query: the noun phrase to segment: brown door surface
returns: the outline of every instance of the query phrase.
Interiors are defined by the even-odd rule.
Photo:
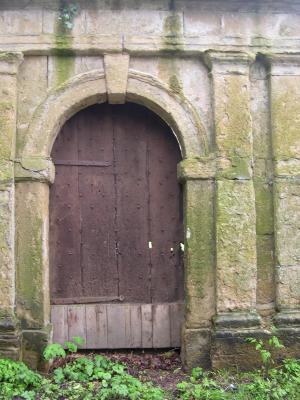
[[[83,110],[70,119],[61,130],[53,147],[52,156],[56,169],[55,181],[50,190],[50,275],[52,320],[54,327],[54,341],[62,342],[74,336],[84,337],[86,348],[143,348],[180,346],[180,327],[183,315],[183,260],[181,246],[183,241],[182,200],[181,188],[177,181],[176,168],[181,156],[177,141],[169,127],[159,118],[144,107],[129,103],[120,106],[104,104],[93,106]]]

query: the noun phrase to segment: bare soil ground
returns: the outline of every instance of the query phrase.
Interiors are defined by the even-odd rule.
[[[157,385],[170,392],[174,393],[176,390],[176,384],[185,379],[186,375],[182,368],[179,351],[175,350],[170,350],[166,351],[108,351],[99,353],[115,362],[126,364],[129,373],[144,382],[149,381],[156,385]]]

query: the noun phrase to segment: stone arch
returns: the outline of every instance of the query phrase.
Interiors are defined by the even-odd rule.
[[[100,70],[93,70],[76,76],[57,88],[51,91],[35,112],[27,131],[27,140],[21,157],[33,156],[38,157],[50,157],[52,146],[61,127],[70,117],[82,109],[90,105],[107,101],[107,91],[104,72]],[[181,147],[183,158],[189,158],[198,157],[207,153],[207,139],[205,130],[193,106],[181,95],[173,92],[164,84],[152,76],[136,71],[130,70],[128,74],[128,82],[126,94],[126,100],[138,103],[147,107],[160,116],[171,128],[177,137]]]
[[[16,199],[16,268],[18,275],[17,315],[25,331],[26,340],[23,345],[23,353],[26,360],[27,345],[30,354],[38,336],[39,344],[34,347],[34,351],[40,356],[43,344],[51,340],[49,334],[50,310],[49,287],[49,184],[54,178],[54,169],[50,157],[53,144],[63,124],[76,113],[92,104],[106,102],[109,98],[105,73],[101,70],[93,70],[76,76],[50,92],[34,113],[28,128],[24,147],[19,153],[15,163]],[[188,163],[181,168],[188,169],[179,177],[185,184],[184,216],[187,229],[185,253],[185,297],[188,303],[186,307],[184,327],[181,340],[182,346],[182,356],[186,363],[192,363],[194,342],[205,342],[205,354],[209,357],[209,334],[201,328],[204,320],[205,326],[210,326],[211,310],[203,316],[199,311],[199,304],[210,304],[214,291],[213,285],[209,283],[213,268],[211,257],[198,254],[202,248],[199,243],[208,243],[210,249],[213,225],[207,227],[207,220],[212,221],[212,217],[206,218],[213,213],[213,186],[212,175],[202,168],[201,157],[208,154],[206,132],[193,106],[182,94],[173,92],[169,87],[152,76],[138,71],[129,70],[127,78],[127,86],[125,100],[141,104],[152,110],[168,124],[176,136],[181,148],[182,156]],[[204,289],[200,294],[194,282],[196,276]],[[200,266],[205,263],[208,274],[202,274]],[[35,282],[33,290],[31,282]],[[198,229],[204,225],[204,230]],[[192,170],[188,171],[191,163]]]

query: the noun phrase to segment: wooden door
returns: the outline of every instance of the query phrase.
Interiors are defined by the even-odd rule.
[[[56,176],[50,192],[50,275],[52,320],[54,327],[54,341],[62,342],[76,335],[85,338],[85,348],[143,348],[180,347],[180,327],[183,316],[183,255],[182,251],[183,233],[181,188],[177,181],[176,167],[181,158],[179,146],[169,127],[153,113],[141,106],[129,103],[121,106],[104,104],[90,107],[78,113],[66,123],[57,138],[52,151],[52,157],[56,167]]]

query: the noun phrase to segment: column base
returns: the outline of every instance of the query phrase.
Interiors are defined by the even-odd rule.
[[[254,312],[234,312],[221,314],[215,317],[214,324],[215,328],[212,337],[211,358],[212,364],[212,368],[216,369],[232,367],[237,367],[242,370],[250,370],[261,365],[260,356],[253,346],[245,340],[249,337],[253,337],[259,339],[268,337],[268,332],[263,330],[260,328],[261,322],[260,316]]]
[[[21,344],[21,336],[18,325],[14,317],[10,316],[2,316],[0,319],[0,358],[9,358],[15,360],[20,360]]]
[[[211,341],[211,329],[205,328],[207,329],[189,329],[184,327],[182,332],[181,349],[181,356],[183,364],[185,370],[190,370],[195,367],[201,367],[207,369],[211,367],[210,353]]]
[[[27,364],[30,368],[35,369],[42,371],[47,370],[48,363],[43,359],[43,351],[50,341],[52,330],[52,326],[50,325],[41,330],[22,330],[22,361]]]
[[[275,325],[277,329],[276,335],[280,337],[285,347],[281,353],[281,355],[290,358],[300,358],[300,310],[283,310],[277,314],[274,318]]]

